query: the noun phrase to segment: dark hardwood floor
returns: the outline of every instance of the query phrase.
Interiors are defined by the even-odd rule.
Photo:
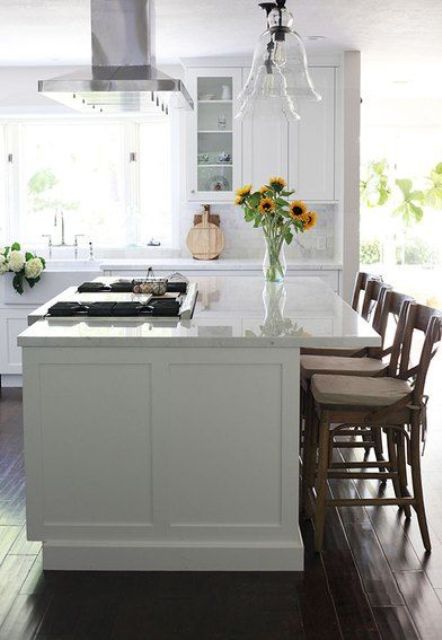
[[[395,507],[361,509],[349,508],[328,513],[325,549],[321,556],[314,555],[311,524],[303,523],[302,528],[306,549],[304,574],[282,573],[89,573],[42,572],[40,544],[27,541],[25,532],[24,479],[21,392],[4,388],[0,401],[0,640],[188,640],[377,640],[413,639],[436,640],[442,638],[442,362],[440,355],[430,377],[429,437],[423,462],[427,506],[433,545],[431,556],[424,553],[415,517],[408,523]],[[369,495],[379,491],[379,485],[334,481],[330,489],[334,495]],[[349,449],[340,455],[354,456]]]

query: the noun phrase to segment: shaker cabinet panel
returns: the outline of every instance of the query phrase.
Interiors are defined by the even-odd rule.
[[[208,202],[225,201],[232,202],[233,192],[240,182],[241,168],[240,137],[241,125],[235,118],[235,100],[241,88],[241,70],[227,68],[205,69],[192,69],[187,72],[186,81],[195,104],[194,111],[188,114],[187,125],[187,193],[189,201],[201,201]]]
[[[288,178],[290,187],[295,189],[300,198],[312,201],[335,201],[335,79],[336,71],[335,67],[311,67],[310,71],[312,79],[323,99],[318,103],[310,102],[298,103],[301,121],[288,124],[283,118],[273,121],[266,121],[246,119],[243,123],[242,144],[242,183],[251,183],[256,187],[266,182],[271,175],[280,175]],[[243,85],[247,78],[249,70],[243,68]]]
[[[242,148],[242,183],[252,183],[255,188],[268,183],[269,177],[277,175],[287,177],[288,171],[288,124],[282,119],[271,121],[266,121],[264,125],[261,119],[250,119],[246,118],[243,123]],[[249,73],[249,69],[243,69],[243,86],[246,81]]]
[[[312,102],[299,103],[300,121],[289,124],[289,183],[296,191],[300,198],[312,201],[332,201],[336,199],[335,190],[335,123],[336,69],[332,67],[315,67],[310,69],[311,76],[315,87],[322,96],[322,100],[318,103]]]

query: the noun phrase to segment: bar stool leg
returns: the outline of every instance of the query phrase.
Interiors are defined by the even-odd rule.
[[[396,474],[392,479],[395,495],[398,498],[402,497],[402,492],[399,478],[398,463],[398,459],[396,450],[396,446],[394,438],[394,434],[392,429],[386,426],[387,445],[388,453],[388,457],[391,464],[390,471]]]
[[[376,428],[372,428],[372,435],[374,443],[374,450],[377,462],[385,461],[383,453],[382,434],[381,429]],[[385,467],[379,466],[380,471],[386,471]]]
[[[315,551],[318,552],[322,551],[324,532],[326,509],[327,485],[327,475],[329,463],[329,447],[330,439],[328,419],[322,414],[320,421],[319,428],[319,454],[317,480],[317,492],[315,516]]]
[[[314,410],[312,397],[307,396],[306,401],[306,418],[303,443],[302,470],[302,504],[304,517],[310,518],[312,515],[310,500],[311,489],[314,485],[317,449],[317,419]]]
[[[426,517],[423,490],[422,483],[420,457],[420,424],[418,415],[414,414],[411,426],[411,467],[413,486],[413,493],[415,501],[414,506],[418,519],[419,526],[424,546],[427,552],[431,552],[431,544]]]
[[[410,494],[408,489],[407,466],[406,461],[405,438],[404,434],[400,432],[396,432],[397,453],[399,480],[402,497],[409,497]],[[411,509],[409,505],[405,505],[403,508],[406,519],[411,519]]]

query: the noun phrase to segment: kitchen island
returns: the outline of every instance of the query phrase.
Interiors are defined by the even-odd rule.
[[[378,346],[381,338],[320,279],[290,281],[285,286],[265,284],[262,278],[234,278],[197,277],[199,296],[193,319],[46,319],[47,305],[32,314],[32,325],[19,336],[24,365],[24,416],[28,539],[43,541],[44,569],[99,570],[303,570],[303,546],[298,524],[299,426],[299,360],[301,347],[352,347]],[[72,288],[52,301],[82,299]]]

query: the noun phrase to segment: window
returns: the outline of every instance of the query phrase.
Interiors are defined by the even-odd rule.
[[[161,241],[162,245],[172,246],[170,135],[170,121],[143,123],[104,121],[66,120],[36,121],[3,125],[14,151],[13,176],[13,190],[6,189],[6,171],[1,170],[5,179],[0,181],[0,198],[9,199],[8,208],[12,218],[8,234],[8,219],[2,220],[1,228],[6,230],[6,240],[18,239],[28,246],[37,247],[47,243],[41,235],[51,234],[54,245],[74,243],[75,235],[84,235],[99,247],[126,247],[130,245],[145,246],[152,237]],[[1,157],[7,158],[8,150]]]
[[[171,194],[172,190],[170,166],[170,127],[168,121],[163,121],[147,123],[140,126],[140,207],[141,235],[149,240],[153,238],[160,240],[163,244],[168,242],[166,232],[170,233],[172,226],[172,203]],[[169,149],[168,153],[164,153],[164,148]]]
[[[5,134],[5,128],[0,125],[0,213],[0,243],[5,244],[7,237],[6,193],[7,175],[7,156]]]

